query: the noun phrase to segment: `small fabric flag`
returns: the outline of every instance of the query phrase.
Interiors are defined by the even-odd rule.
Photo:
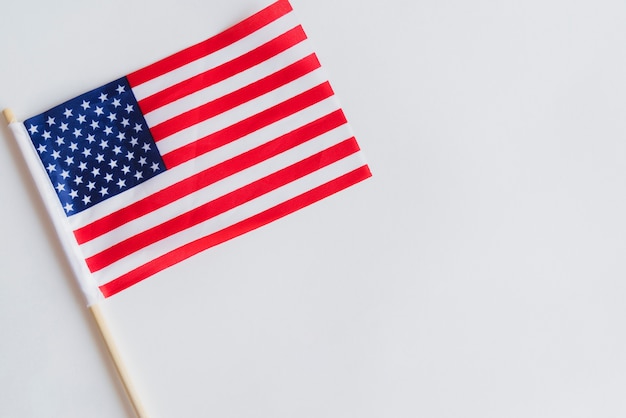
[[[273,221],[365,179],[371,175],[343,113],[313,51],[287,0],[279,0],[224,32],[66,102],[19,124],[11,124],[17,138],[27,138],[28,149],[22,147],[40,188],[89,304],[117,293],[193,255]]]

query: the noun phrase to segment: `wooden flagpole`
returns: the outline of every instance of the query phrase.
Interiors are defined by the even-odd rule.
[[[140,400],[134,387],[131,383],[131,379],[125,366],[124,365],[116,345],[107,325],[106,321],[100,309],[97,304],[93,304],[89,309],[93,317],[120,379],[126,394],[132,406],[137,418],[149,418]],[[7,108],[2,112],[8,124],[18,122],[11,109]]]
[[[114,341],[104,318],[98,305],[94,304],[88,308],[92,314],[112,360],[114,364],[128,398],[131,403],[137,418],[147,418],[148,416],[142,404],[132,383],[127,370],[123,363],[116,345]]]
[[[7,108],[3,110],[3,114],[8,124],[15,122],[16,122],[15,116],[10,108]]]

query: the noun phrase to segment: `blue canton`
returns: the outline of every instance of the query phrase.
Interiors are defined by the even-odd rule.
[[[68,216],[75,214],[133,187],[166,170],[165,166],[132,91],[125,77],[115,81],[66,102],[44,113],[26,120],[24,124],[63,206]]]

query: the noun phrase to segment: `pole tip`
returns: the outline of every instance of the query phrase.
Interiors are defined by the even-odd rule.
[[[15,122],[16,120],[12,110],[10,108],[6,108],[2,112],[8,124]]]

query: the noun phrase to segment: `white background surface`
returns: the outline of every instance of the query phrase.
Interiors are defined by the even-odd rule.
[[[431,1],[295,0],[291,2],[318,52],[373,170],[374,178],[271,225],[206,252],[128,290],[102,304],[150,417],[335,417],[384,418],[626,417],[626,233],[626,76],[626,4],[622,1],[533,0]],[[0,417],[131,417],[130,410],[14,142],[5,126],[0,129]],[[269,3],[265,1],[45,1],[23,0],[3,3],[0,20],[0,107],[11,106],[21,120],[221,31]]]

